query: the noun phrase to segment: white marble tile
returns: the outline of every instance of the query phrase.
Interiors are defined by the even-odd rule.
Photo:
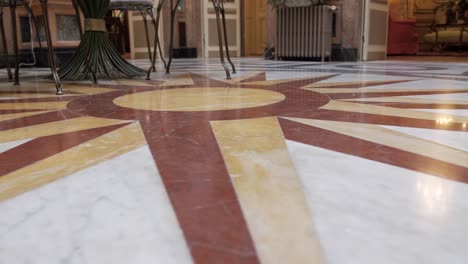
[[[294,142],[288,142],[288,148],[302,181],[328,264],[394,264],[413,264],[417,263],[434,264],[446,263],[455,264],[465,264],[468,256],[468,185],[450,181],[432,176],[376,162]]]
[[[437,113],[443,114],[444,116],[448,115],[463,116],[468,116],[468,110],[466,109],[413,109],[415,110],[428,112]]]
[[[189,252],[159,175],[148,148],[146,146],[72,175],[61,180],[7,201],[0,203],[0,264],[61,264],[65,263],[78,264],[129,264],[168,263],[179,264],[192,263]]]
[[[407,96],[403,96],[407,98],[427,99],[445,100],[462,101],[468,101],[468,88],[466,93],[453,93],[445,94],[427,95]]]
[[[468,152],[468,132],[449,131],[445,130],[425,129],[405,127],[389,126],[383,126],[393,130],[424,139],[434,142],[453,147],[454,148],[460,149]],[[468,167],[468,159],[466,163]]]
[[[34,139],[25,139],[23,140],[14,141],[8,142],[0,143],[0,153],[2,153],[8,150],[12,149],[16,147],[32,140]]]

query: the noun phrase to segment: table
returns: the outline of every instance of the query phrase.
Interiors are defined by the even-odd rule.
[[[442,51],[448,46],[458,46],[458,48],[468,45],[468,24],[464,23],[465,24],[434,24],[430,26],[432,31],[432,32],[425,35],[425,39],[434,42],[434,48]]]
[[[84,32],[80,44],[70,60],[65,63],[58,71],[60,79],[65,80],[85,80],[93,78],[95,82],[99,79],[114,79],[140,77],[145,75],[146,71],[132,65],[122,58],[111,42],[107,35],[105,21],[104,19],[108,10],[110,0],[73,0],[81,9],[85,18]]]

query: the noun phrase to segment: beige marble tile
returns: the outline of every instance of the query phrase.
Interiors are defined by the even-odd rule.
[[[32,98],[45,98],[58,96],[54,93],[34,93],[30,92],[32,93],[4,93],[0,94],[0,103],[3,98],[25,99]],[[64,97],[77,96],[74,94],[64,94],[59,97]]]
[[[109,133],[90,141],[65,151],[6,175],[0,176],[0,201],[8,199],[28,191],[59,179],[76,172],[136,149],[146,144],[145,139],[140,127],[139,123],[134,123]]]
[[[83,130],[107,126],[129,122],[127,121],[117,120],[101,118],[91,117],[83,117],[79,118],[76,118],[32,126],[25,127],[2,131],[0,131],[0,142],[6,142],[37,137],[41,137]]]
[[[452,100],[443,100],[431,99],[413,98],[401,97],[398,96],[394,97],[384,97],[366,98],[346,99],[342,101],[346,101],[367,102],[391,102],[402,103],[423,104],[448,104],[446,105],[455,104],[468,105],[468,101],[458,100],[460,101]]]
[[[262,106],[276,103],[285,99],[284,95],[276,92],[256,89],[224,88],[213,88],[189,88],[179,89],[161,90],[132,94],[120,97],[114,100],[115,104],[123,107],[137,109],[167,111],[209,111],[220,110],[241,109]]]
[[[1,103],[1,100],[0,102],[0,110],[22,110],[35,109],[48,110],[52,110],[65,109],[68,102],[39,102],[17,103]]]
[[[467,89],[447,89],[431,88],[427,89],[403,88],[389,88],[385,89],[379,88],[380,89],[358,88],[303,88],[303,89],[316,92],[330,94],[354,93],[387,93],[410,92],[460,92],[467,91]],[[380,99],[378,98],[367,98],[370,99]],[[390,97],[393,98],[399,98],[397,97]],[[352,100],[358,100],[356,99],[349,99]]]
[[[36,111],[34,112],[17,113],[13,114],[6,114],[0,115],[0,121],[4,121],[13,119],[20,118],[24,117],[37,115],[49,112],[51,111]]]
[[[324,129],[360,139],[400,149],[405,151],[443,161],[461,166],[468,167],[468,152],[434,142],[382,127],[378,125],[364,124],[360,124],[345,122],[328,121],[308,119],[292,118],[287,118],[287,119],[308,125]]]
[[[116,80],[116,83],[120,85],[133,86],[138,86],[153,87],[154,85],[147,83],[130,79],[118,79],[120,80]]]
[[[309,210],[301,183],[291,162],[282,132],[276,118],[264,118],[258,119],[231,121],[215,121],[211,123],[231,177],[256,248],[262,263],[274,264],[295,263],[323,263],[322,250],[314,229],[312,218]]]
[[[446,114],[424,112],[413,110],[381,106],[367,104],[363,104],[351,102],[339,101],[331,101],[326,105],[321,107],[321,109],[341,111],[362,113],[382,115],[401,117],[422,119],[427,120],[432,120],[436,123],[449,120],[449,122],[464,123],[468,123],[468,118],[461,116],[457,116]]]
[[[51,82],[21,82],[21,85],[16,86],[11,83],[1,83],[0,86],[0,90],[4,91],[5,92],[54,92],[56,91],[55,84]]]
[[[104,88],[97,86],[91,86],[93,85],[87,86],[83,86],[68,84],[64,84],[63,87],[64,91],[68,91],[75,92],[83,94],[90,95],[98,94],[112,91],[116,91],[114,89]]]
[[[230,84],[235,84],[243,81],[256,76],[260,74],[262,72],[256,72],[252,73],[244,74],[242,75],[234,78],[227,80],[229,79],[221,79],[220,81]]]
[[[186,74],[184,74],[174,78],[172,78],[161,85],[159,85],[165,87],[168,86],[179,86],[194,85],[194,83],[192,77],[190,73]]]
[[[369,87],[372,86],[376,86],[388,83],[388,81],[357,81],[355,82],[324,82],[314,83],[306,86],[303,88],[326,88],[339,87],[353,85],[362,85],[364,84]],[[405,80],[400,80],[401,82],[405,82]],[[413,81],[415,80],[410,80]]]
[[[242,84],[251,85],[261,85],[265,86],[277,84],[287,83],[295,81],[306,80],[311,79],[309,78],[293,78],[289,79],[285,79],[269,80],[262,81],[248,82]]]

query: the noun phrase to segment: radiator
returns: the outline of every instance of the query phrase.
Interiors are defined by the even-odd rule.
[[[335,7],[327,5],[300,7],[282,7],[277,9],[277,25],[276,48],[276,59],[287,58],[321,58],[323,62],[326,57],[331,57],[332,39],[332,20],[333,11]]]

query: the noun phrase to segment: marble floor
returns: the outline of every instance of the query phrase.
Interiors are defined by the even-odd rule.
[[[299,264],[329,263],[334,264],[467,264],[468,257],[468,63],[383,61],[363,63],[329,63],[270,61],[243,58],[234,60],[239,72],[230,80],[225,80],[217,60],[175,60],[172,74],[154,73],[150,82],[143,79],[90,82],[72,82],[64,84],[65,96],[54,96],[54,85],[43,78],[48,72],[42,69],[24,69],[22,86],[15,87],[6,81],[5,70],[0,71],[0,264],[190,264],[228,264],[232,263]],[[146,68],[146,60],[133,62]]]

